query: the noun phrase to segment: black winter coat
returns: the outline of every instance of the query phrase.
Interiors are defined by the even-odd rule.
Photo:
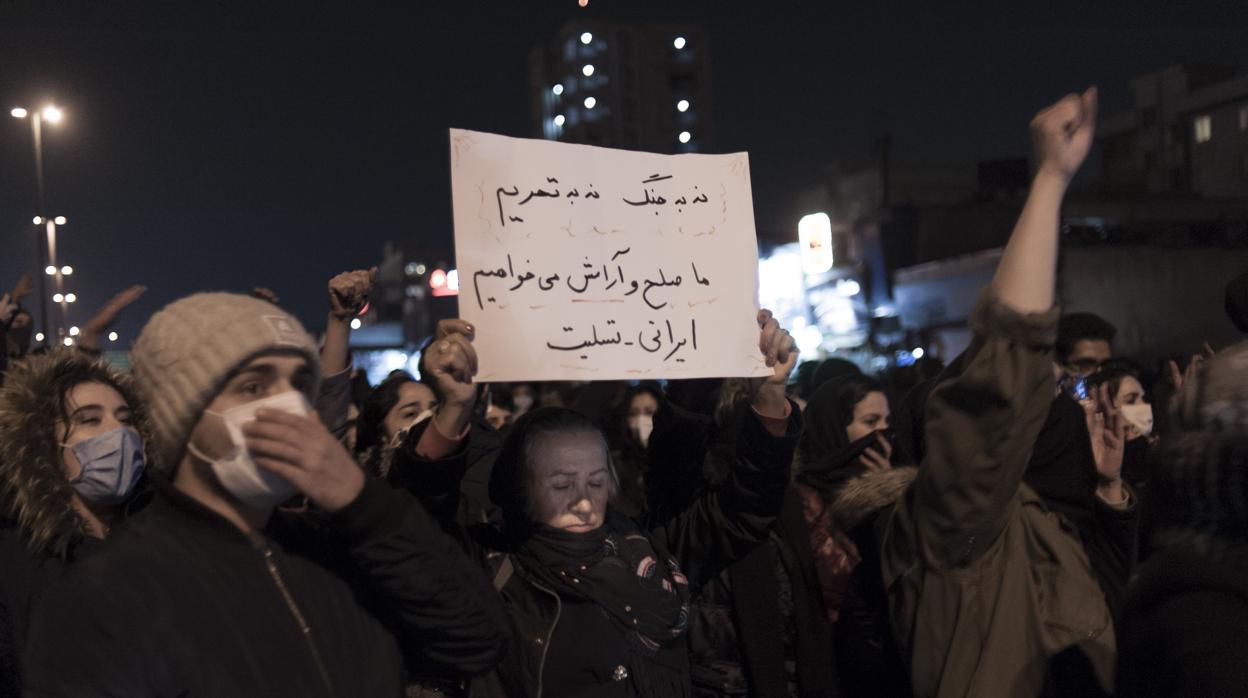
[[[651,527],[645,532],[658,555],[676,559],[694,594],[728,565],[748,554],[765,536],[779,513],[788,478],[788,472],[801,425],[800,411],[793,408],[785,437],[773,437],[756,418],[747,417],[732,477],[719,492],[709,493],[663,524]],[[497,671],[473,683],[472,695],[496,698],[541,698],[544,669],[551,660],[545,655],[566,601],[527,574],[509,553],[510,544],[494,526],[476,526],[460,534],[471,553],[494,579],[511,615],[512,647]],[[432,511],[441,512],[444,526],[453,525],[454,507],[448,504],[458,500],[458,492],[444,489],[455,480],[450,474],[464,472],[467,448],[434,464],[417,457],[414,449],[425,425],[411,430],[395,468],[427,475],[405,479]],[[623,654],[607,663],[603,684],[593,694],[601,697],[638,695],[628,679],[630,656]],[[676,648],[677,660],[687,663],[687,652],[683,646]],[[618,664],[625,669],[614,674],[608,669]],[[610,638],[592,640],[610,644]]]
[[[170,486],[163,486],[152,504],[117,530],[101,553],[76,563],[38,608],[25,662],[27,695],[34,696],[398,696],[403,694],[404,658],[421,669],[476,674],[492,668],[506,648],[505,611],[478,571],[413,498],[371,479],[353,503],[329,517],[276,513],[263,534],[248,535]]]
[[[1248,550],[1211,552],[1194,543],[1172,547],[1157,553],[1142,565],[1128,595],[1118,633],[1119,651],[1117,686],[1119,695],[1128,698],[1151,696],[1242,696],[1248,689],[1248,561]]]

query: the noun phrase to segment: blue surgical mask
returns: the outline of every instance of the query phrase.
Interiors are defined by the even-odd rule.
[[[142,474],[144,467],[144,442],[139,433],[131,427],[120,427],[79,442],[73,445],[63,444],[66,448],[71,448],[81,466],[81,472],[71,483],[77,493],[85,499],[94,503],[109,505],[120,504],[128,498]]]

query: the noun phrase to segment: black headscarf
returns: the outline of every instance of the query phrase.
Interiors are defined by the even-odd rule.
[[[863,442],[877,438],[874,433],[851,443],[847,431],[852,422],[855,405],[871,392],[884,392],[884,387],[879,381],[859,374],[850,374],[824,384],[812,396],[804,412],[805,429],[797,445],[800,462],[799,481],[831,495],[845,482],[862,474],[866,469],[859,460]]]
[[[605,524],[594,532],[576,533],[554,529],[532,520],[528,491],[529,478],[527,453],[533,440],[543,434],[602,433],[591,419],[566,408],[538,408],[517,419],[498,454],[490,479],[490,498],[503,511],[504,531],[520,568],[560,594],[598,604],[627,638],[631,648],[646,659],[655,659],[660,650],[679,644],[688,624],[689,584],[673,559],[661,556],[636,524],[608,507]]]

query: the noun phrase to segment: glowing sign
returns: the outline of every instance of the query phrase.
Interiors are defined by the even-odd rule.
[[[821,274],[830,270],[834,263],[831,223],[827,213],[820,212],[804,216],[799,220],[798,229],[801,259],[803,271],[807,274]]]

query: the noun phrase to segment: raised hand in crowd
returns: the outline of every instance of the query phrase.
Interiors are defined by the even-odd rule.
[[[1096,493],[1107,503],[1113,505],[1126,505],[1127,497],[1123,486],[1122,471],[1128,424],[1121,411],[1114,401],[1108,384],[1104,384],[1090,394],[1089,399],[1081,402],[1086,417],[1093,455],[1100,480]]]
[[[795,341],[787,331],[782,329],[770,310],[763,309],[759,311],[756,319],[760,328],[759,350],[763,354],[766,367],[774,369],[771,376],[753,379],[751,383],[751,405],[758,411],[766,416],[781,417],[785,415],[787,403],[786,390],[788,377],[796,365],[799,353]]]
[[[349,368],[349,345],[350,323],[367,305],[375,283],[378,271],[377,266],[370,269],[342,272],[328,281],[328,292],[330,304],[324,344],[321,353],[322,375],[328,377],[341,373]]]
[[[432,342],[422,356],[421,373],[433,382],[440,406],[434,418],[436,427],[443,435],[454,436],[462,434],[472,420],[477,393],[473,379],[478,369],[477,355],[472,343],[475,336],[475,327],[461,319],[450,319],[439,322]]]
[[[24,298],[32,292],[33,288],[33,281],[30,273],[23,273],[19,278],[17,283],[11,293],[12,300],[16,303],[20,304]]]
[[[1035,115],[1030,126],[1037,169],[1028,198],[994,276],[993,286],[1000,301],[1018,312],[1045,312],[1053,308],[1057,257],[1056,251],[1061,202],[1071,179],[1088,154],[1094,136],[1097,107],[1097,90],[1093,86],[1080,95],[1071,94]]]
[[[1170,380],[1176,392],[1182,390],[1183,386],[1193,381],[1198,373],[1204,361],[1213,358],[1215,352],[1207,341],[1203,346],[1203,352],[1192,356],[1185,369],[1181,370],[1177,361],[1173,360],[1168,361],[1169,375]]]
[[[100,337],[115,321],[122,311],[141,297],[148,289],[143,285],[133,285],[115,295],[83,326],[78,339],[78,345],[82,348],[94,351],[98,351],[100,347]]]
[[[7,293],[0,297],[0,325],[6,325],[12,320],[18,309],[18,303],[14,300],[11,295]]]
[[[257,286],[252,289],[252,296],[269,302],[275,305],[280,305],[280,300],[276,293],[270,288]]]

